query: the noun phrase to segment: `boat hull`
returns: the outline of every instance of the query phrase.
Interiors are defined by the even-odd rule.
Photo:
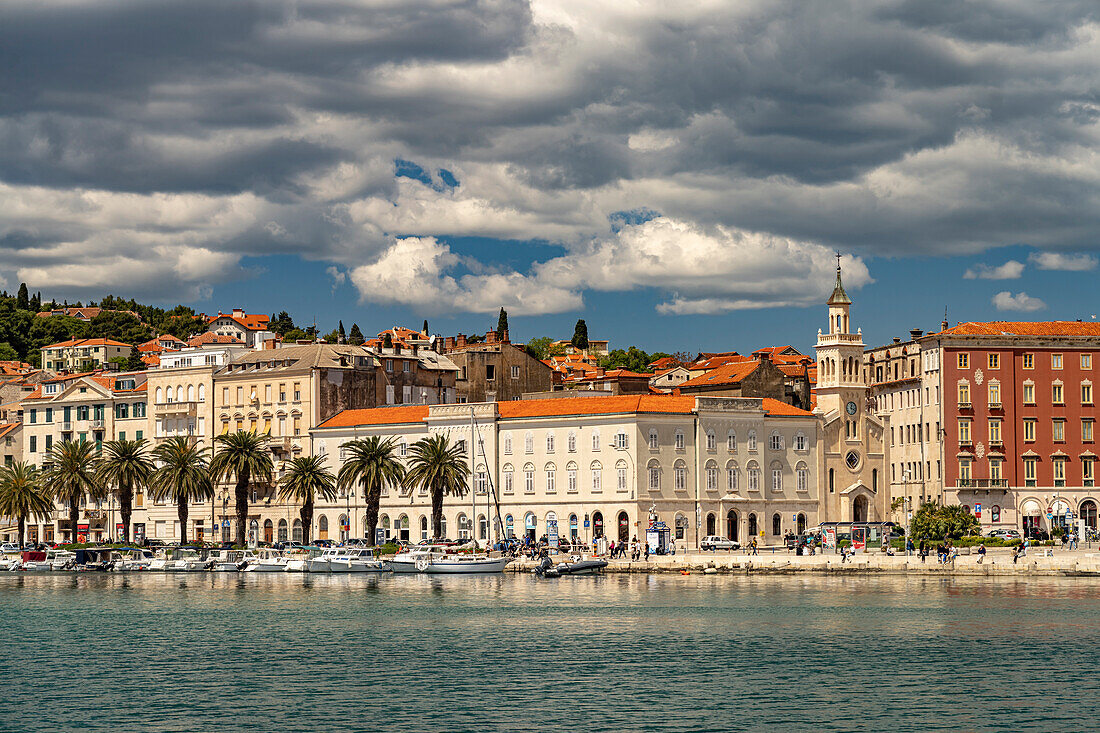
[[[421,571],[426,574],[479,574],[502,573],[508,562],[508,558],[493,558],[491,559],[460,561],[434,559]]]

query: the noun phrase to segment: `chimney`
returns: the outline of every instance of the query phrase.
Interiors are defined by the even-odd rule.
[[[394,343],[393,349],[393,353],[396,355],[400,355],[402,352],[402,348],[400,344],[401,343]]]
[[[233,308],[232,312],[232,316],[236,318],[244,318],[245,314],[244,310],[240,308]]]
[[[753,356],[762,362],[771,362],[771,353],[766,350],[761,350],[754,353]]]
[[[467,343],[467,338],[465,334],[460,333],[456,336],[455,343],[456,347],[464,347]]]
[[[923,330],[918,328],[914,328],[910,330],[910,335],[912,340],[915,340],[919,338],[923,335]]]
[[[949,323],[946,319],[941,322],[941,329],[942,331],[946,331],[949,327]]]
[[[898,344],[901,342],[901,338],[899,337],[893,337],[892,341],[893,341],[894,344]]]
[[[417,356],[418,354],[419,348],[417,344],[413,343],[411,346],[411,352],[413,356]]]
[[[263,340],[263,350],[274,350],[276,347],[276,343],[277,339],[273,338]]]

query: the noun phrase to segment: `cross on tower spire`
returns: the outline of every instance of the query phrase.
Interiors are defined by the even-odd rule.
[[[841,252],[837,249],[836,256],[838,264],[837,266],[839,270],[841,266]]]

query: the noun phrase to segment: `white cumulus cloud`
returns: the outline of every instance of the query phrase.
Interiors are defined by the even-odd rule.
[[[998,310],[1007,311],[1013,311],[1032,312],[1044,309],[1048,306],[1039,298],[1032,297],[1023,292],[1014,295],[1009,291],[1003,291],[996,294],[993,299],[993,304]]]
[[[1041,270],[1068,271],[1088,271],[1096,268],[1098,261],[1096,257],[1088,254],[1065,254],[1053,252],[1037,252],[1029,255],[1029,260]]]
[[[968,269],[964,274],[964,279],[985,279],[996,280],[1017,279],[1021,277],[1025,267],[1023,263],[1014,260],[1010,260],[999,266],[993,266],[985,264],[978,264]]]

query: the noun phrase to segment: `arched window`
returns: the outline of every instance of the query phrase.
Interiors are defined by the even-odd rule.
[[[507,455],[512,454],[512,437],[510,433],[505,433],[503,440],[503,453]]]
[[[758,533],[757,517],[755,513],[751,513],[748,518],[748,533],[750,537],[754,536]]]
[[[339,525],[339,533],[341,541],[345,541],[349,538],[350,530],[350,526],[347,515],[341,514],[338,519]]]
[[[685,491],[687,487],[686,470],[686,463],[681,459],[677,459],[674,465],[674,489],[677,491]]]
[[[738,467],[736,461],[729,461],[726,466],[727,480],[727,490],[732,493],[737,492],[739,484],[738,477]]]
[[[297,543],[301,543],[304,541],[303,532],[303,525],[300,519],[294,519],[292,526],[291,540]]]
[[[200,384],[198,388],[198,402],[205,402],[206,396],[205,384]]]
[[[781,534],[781,526],[782,522],[780,513],[774,513],[772,519],[772,533],[775,537]]]
[[[593,461],[591,464],[591,471],[592,491],[598,493],[602,491],[602,466],[599,461]]]
[[[384,536],[387,540],[391,538],[391,528],[389,514],[382,514],[378,521],[378,526],[382,528]],[[366,518],[364,515],[364,537],[366,537]],[[373,542],[374,538],[367,537],[368,541]]]
[[[468,539],[470,536],[470,531],[469,520],[466,514],[459,512],[457,519],[457,530],[459,539]]]
[[[514,522],[513,517],[510,513],[505,516],[505,533],[508,538],[514,538]]]
[[[748,443],[747,447],[749,451],[757,451],[757,439],[755,430],[750,430],[748,433],[747,443]]]
[[[524,445],[525,453],[533,453],[534,447],[534,439],[533,432],[527,431],[524,438]]]
[[[711,512],[706,515],[706,536],[713,536],[716,531],[716,518],[715,513]]]
[[[318,529],[319,539],[328,539],[328,519],[326,515],[322,514],[318,517]]]
[[[747,468],[748,480],[748,491],[760,491],[760,470],[756,462],[754,461],[749,463]]]
[[[579,530],[578,527],[578,518],[576,514],[570,514],[569,519],[569,536],[574,542],[578,537]]]
[[[536,541],[537,521],[534,513],[528,512],[525,516],[525,531],[528,538]]]
[[[288,542],[288,524],[286,519],[280,519],[278,525],[278,533],[277,537],[279,542]]]
[[[730,430],[727,435],[727,450],[730,452],[736,452],[737,448],[736,433],[732,430]]]
[[[783,472],[781,464],[777,462],[772,462],[771,467],[772,485],[771,487],[773,492],[783,492]]]
[[[687,518],[683,514],[677,513],[675,517],[675,539],[680,540],[685,539],[688,522]]]
[[[1001,509],[998,505],[992,505],[990,514],[991,518],[991,522],[996,523],[1000,521]]]
[[[807,465],[803,462],[800,462],[796,468],[796,490],[800,492],[808,491],[809,484],[808,469]]]
[[[567,451],[571,453],[576,452],[576,435],[575,431],[569,431],[567,438]]]
[[[444,539],[448,538],[447,525],[447,521],[445,515],[440,517],[440,527],[439,538]]]
[[[534,464],[528,463],[523,467],[524,479],[524,491],[529,494],[534,493],[535,488],[534,475]]]
[[[627,462],[623,459],[621,459],[616,462],[616,489],[620,492],[626,492],[628,489],[628,467]]]
[[[713,430],[708,429],[706,433],[706,447],[707,451],[712,452],[716,451],[716,436]]]
[[[807,450],[808,441],[805,434],[800,431],[796,435],[794,441],[794,449],[797,451],[803,451]]]
[[[397,522],[398,538],[404,541],[410,541],[410,523],[409,518],[405,513],[399,516]]]
[[[155,400],[157,404],[163,404],[162,391],[162,387],[157,387],[155,394]]]
[[[805,514],[799,513],[797,516],[797,531],[800,535],[806,532],[807,519]]]
[[[545,474],[545,483],[546,493],[551,494],[556,493],[556,466],[552,463],[547,463],[544,468]]]
[[[1080,518],[1086,526],[1093,529],[1097,528],[1098,511],[1096,502],[1090,499],[1081,502],[1078,512]]]
[[[187,402],[195,402],[195,389],[194,385],[188,385],[187,390]]]
[[[486,516],[482,514],[478,514],[478,540],[488,540],[488,522]]]
[[[429,539],[429,532],[428,525],[429,527],[428,517],[424,515],[421,515],[420,520],[420,525],[421,541]]]
[[[570,493],[576,493],[578,489],[578,484],[577,480],[578,472],[578,468],[576,462],[571,461],[566,465],[567,477],[567,491]]]
[[[717,463],[713,460],[708,460],[705,467],[705,486],[707,491],[718,491],[718,468]]]
[[[655,459],[651,459],[647,465],[648,481],[649,491],[660,492],[660,467],[659,462]]]
[[[514,469],[512,464],[508,463],[503,466],[502,473],[502,492],[506,494],[511,494],[514,490]]]

